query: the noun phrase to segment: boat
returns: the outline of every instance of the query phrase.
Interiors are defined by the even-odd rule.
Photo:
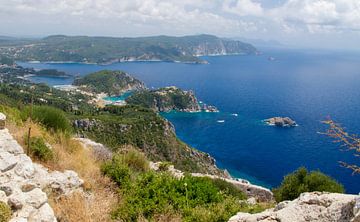
[[[234,113],[230,115],[237,117],[239,115],[236,113]]]
[[[224,123],[226,121],[224,120],[219,120],[216,122],[220,123]]]

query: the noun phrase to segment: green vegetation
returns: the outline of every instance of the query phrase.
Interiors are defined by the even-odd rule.
[[[16,105],[12,104],[10,105],[20,107],[25,104],[30,104],[33,99],[33,104],[40,105],[45,105],[58,108],[66,112],[76,112],[80,113],[87,112],[92,112],[95,108],[86,102],[91,99],[91,97],[78,93],[66,92],[50,87],[44,84],[35,84],[0,83],[0,95],[3,95],[7,97],[7,102],[17,103]]]
[[[12,213],[10,207],[5,203],[1,201],[0,202],[0,222],[8,222],[11,218]]]
[[[74,85],[81,86],[85,86],[84,90],[92,92],[99,93],[103,92],[109,95],[119,95],[125,92],[125,91],[143,89],[145,88],[144,84],[140,81],[130,76],[122,71],[114,71],[105,70],[97,72],[85,76],[74,81]]]
[[[39,137],[31,137],[30,140],[30,153],[36,158],[42,161],[49,161],[53,159],[54,158],[54,154],[50,147],[46,144],[43,138]]]
[[[96,37],[56,35],[36,40],[22,42],[18,40],[12,41],[16,47],[4,47],[0,48],[0,54],[6,55],[17,60],[61,61],[87,62],[96,63],[107,63],[123,61],[142,60],[182,61],[183,62],[204,62],[195,55],[200,53],[204,55],[222,53],[224,48],[228,54],[242,53],[245,54],[253,54],[257,51],[252,45],[238,41],[223,39],[209,35],[203,35],[179,37],[160,36],[150,37],[128,38]],[[6,45],[11,45],[11,40],[6,41]],[[32,47],[26,47],[24,46],[32,43]]]
[[[286,176],[285,177],[281,184],[278,188],[273,189],[274,196],[277,202],[280,202],[286,200],[292,200],[297,198],[301,193],[306,192],[319,191],[323,191],[339,193],[343,193],[344,189],[342,185],[330,177],[324,174],[319,171],[314,171],[308,172],[306,168],[302,167],[294,172]]]
[[[142,150],[148,158],[154,161],[170,161],[179,169],[189,172],[203,172],[219,174],[220,171],[214,166],[209,157],[205,154],[195,150],[189,147],[178,139],[172,130],[171,125],[159,115],[152,110],[137,106],[128,105],[126,106],[108,106],[100,110],[93,115],[74,115],[70,118],[77,122],[77,132],[96,141],[104,144],[109,147],[114,151],[118,151],[123,145],[132,145]]]
[[[67,132],[71,130],[71,126],[70,123],[65,114],[62,110],[53,107],[47,106],[34,106],[33,109],[33,119],[37,121],[46,127],[47,129],[57,131]]]
[[[129,104],[137,105],[145,107],[157,111],[168,111],[175,110],[180,111],[188,109],[194,111],[199,111],[200,108],[196,99],[194,95],[191,91],[187,92],[175,87],[166,87],[168,88],[163,88],[155,90],[145,91],[141,91],[134,94],[125,100]]]
[[[183,221],[226,221],[233,215],[239,211],[258,212],[264,209],[258,205],[252,206],[238,202],[246,197],[242,192],[225,181],[215,180],[205,177],[193,177],[188,175],[181,179],[177,179],[166,173],[155,173],[143,167],[146,161],[143,155],[134,153],[137,151],[133,151],[122,154],[115,155],[111,161],[104,163],[102,169],[103,173],[109,176],[118,184],[123,200],[113,214],[114,219],[118,219],[124,221],[136,221],[141,218],[155,220],[158,215],[175,215],[180,216]]]

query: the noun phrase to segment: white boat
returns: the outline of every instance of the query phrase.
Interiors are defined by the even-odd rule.
[[[236,113],[234,113],[230,115],[237,117],[239,115]]]
[[[226,121],[224,120],[219,120],[216,122],[220,123],[224,123]]]

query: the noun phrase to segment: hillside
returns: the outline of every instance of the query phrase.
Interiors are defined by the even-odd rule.
[[[7,40],[6,44],[0,48],[0,55],[5,55],[13,58],[17,60],[28,61],[65,61],[82,62],[104,64],[127,61],[175,61],[195,63],[202,63],[206,62],[197,56],[216,55],[241,54],[252,54],[256,53],[256,49],[252,45],[239,41],[219,38],[211,35],[202,35],[178,37],[163,36],[128,38],[101,37],[73,36],[55,35],[47,37],[39,40],[25,41],[24,42],[17,40],[13,42]]]
[[[102,71],[96,72],[74,80],[74,85],[79,86],[82,90],[87,91],[93,93],[105,93],[110,96],[111,94],[116,96],[128,91],[145,89],[145,85],[140,81],[121,71],[113,71],[106,70]]]
[[[174,87],[161,88],[161,89],[146,91],[141,91],[130,96],[126,101],[129,104],[139,105],[145,107],[149,108],[158,112],[168,112],[174,110],[178,111],[193,112],[197,112],[202,110],[198,103],[197,99],[192,91],[184,91],[178,88]]]

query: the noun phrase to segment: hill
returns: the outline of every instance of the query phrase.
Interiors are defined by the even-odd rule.
[[[28,61],[67,61],[106,64],[117,62],[130,61],[174,61],[194,63],[207,63],[197,56],[215,55],[242,54],[252,54],[256,53],[256,48],[249,44],[239,41],[219,38],[211,35],[200,35],[179,37],[163,36],[128,38],[102,37],[74,36],[55,35],[40,39],[31,41],[7,40],[6,45],[11,45],[11,47],[0,47],[0,54],[10,56],[17,60]]]
[[[184,91],[178,88],[174,87],[167,87],[165,88],[161,88],[156,90],[144,91],[138,92],[134,94],[127,98],[126,102],[130,104],[138,105],[160,112],[168,112],[174,110],[178,111],[193,112],[198,112],[202,110],[198,103],[197,99],[192,91]]]
[[[93,93],[105,93],[109,95],[119,95],[127,91],[145,89],[145,85],[140,81],[134,78],[122,71],[114,71],[105,70],[96,72],[74,80],[74,85],[79,86],[82,90],[87,91]]]

